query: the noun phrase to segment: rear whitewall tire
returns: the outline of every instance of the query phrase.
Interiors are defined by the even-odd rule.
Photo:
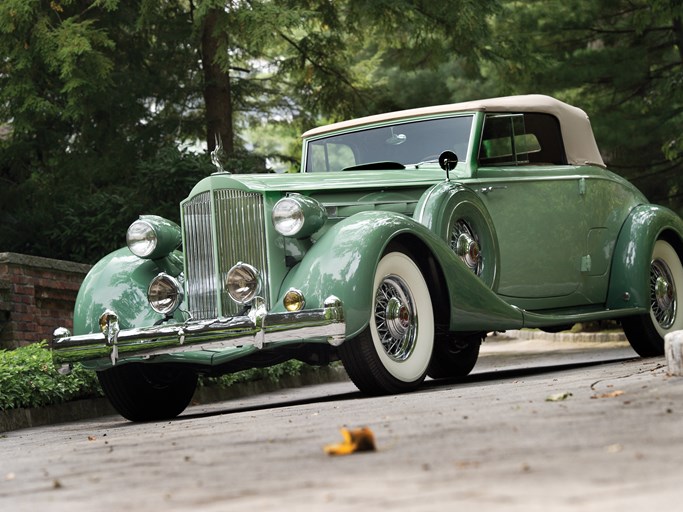
[[[643,357],[659,356],[664,354],[664,335],[683,328],[683,266],[676,250],[667,241],[659,239],[655,243],[650,263],[649,297],[650,303],[650,313],[622,319],[622,326],[629,342],[634,350]]]
[[[670,332],[683,329],[683,315],[680,310],[683,305],[683,266],[674,248],[667,241],[657,240],[653,252],[651,266],[651,299],[650,318],[655,329],[662,339]],[[671,289],[670,297],[657,300],[655,288],[656,284],[653,280],[657,274]]]

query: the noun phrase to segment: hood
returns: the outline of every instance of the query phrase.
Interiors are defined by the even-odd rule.
[[[251,174],[214,174],[200,181],[191,191],[190,197],[204,191],[227,188],[234,188],[256,192],[280,191],[285,192],[298,192],[328,190],[387,188],[395,188],[421,186],[427,186],[445,180],[445,172],[439,169],[407,169],[403,170],[359,171],[351,171],[328,173]]]

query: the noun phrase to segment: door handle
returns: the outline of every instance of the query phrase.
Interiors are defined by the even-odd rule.
[[[484,194],[488,194],[490,192],[494,190],[500,190],[507,189],[507,186],[487,186],[489,187],[484,187],[480,189],[480,192]]]

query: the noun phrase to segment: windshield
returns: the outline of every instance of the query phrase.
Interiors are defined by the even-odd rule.
[[[366,165],[380,162],[390,164],[383,167],[391,169],[413,166],[432,162],[437,165],[438,157],[444,150],[450,150],[455,152],[461,162],[466,160],[473,117],[472,115],[460,116],[399,123],[388,126],[377,127],[326,137],[308,142],[305,172],[325,172],[338,171],[351,168],[383,168],[381,164],[373,167]]]

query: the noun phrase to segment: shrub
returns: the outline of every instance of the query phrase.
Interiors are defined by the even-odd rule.
[[[262,380],[267,380],[271,382],[277,382],[282,376],[294,376],[299,375],[308,370],[314,368],[296,360],[291,360],[270,367],[249,369],[214,377],[200,376],[199,382],[199,386],[226,388],[238,383],[251,382]]]
[[[75,399],[102,396],[102,392],[95,372],[86,370],[79,364],[74,365],[72,372],[67,375],[60,374],[53,364],[50,351],[46,349],[45,342],[33,344],[13,350],[0,350],[0,410],[19,408],[39,407],[64,402]]]
[[[46,349],[46,342],[33,344],[13,350],[0,350],[0,411],[16,408],[42,407],[79,399],[104,396],[95,372],[84,368],[77,363],[68,375],[61,374],[53,364],[50,351]],[[281,377],[299,375],[307,371],[315,371],[315,368],[295,360],[291,360],[271,367],[245,370],[216,377],[200,376],[199,386],[227,388],[235,384],[263,380],[277,382]]]

